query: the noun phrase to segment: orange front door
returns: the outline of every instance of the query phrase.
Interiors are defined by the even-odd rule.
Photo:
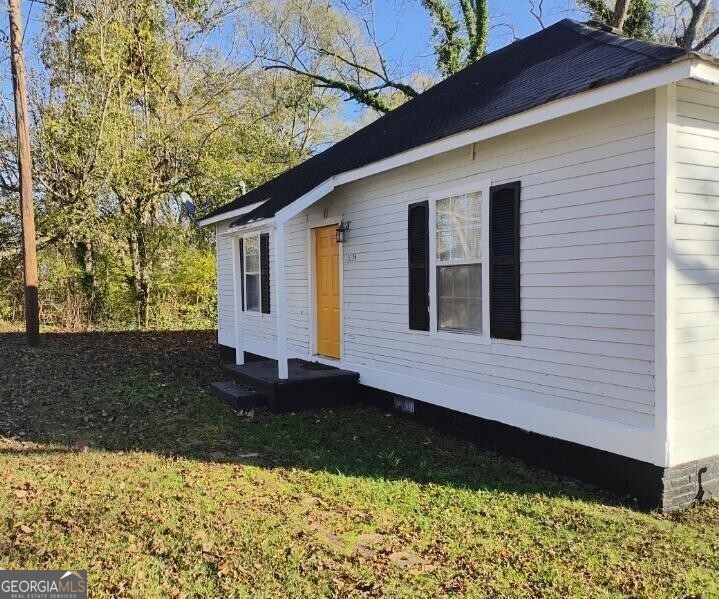
[[[317,354],[339,359],[340,355],[340,291],[339,268],[339,246],[336,240],[336,226],[315,228],[315,267],[317,339]]]

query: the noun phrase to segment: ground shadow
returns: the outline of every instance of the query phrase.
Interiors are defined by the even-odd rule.
[[[270,468],[295,468],[390,480],[409,479],[417,482],[525,494],[538,494],[612,503],[617,500],[587,486],[478,448],[475,444],[370,405],[288,414],[272,414],[264,410],[238,414],[206,392],[209,382],[223,379],[214,330],[161,332],[45,334],[40,348],[27,348],[22,334],[0,334],[0,436],[11,437],[17,445],[0,453],[63,451],[77,451],[87,447],[112,451],[137,450],[201,460],[252,464]]]

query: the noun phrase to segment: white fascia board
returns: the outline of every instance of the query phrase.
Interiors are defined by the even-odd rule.
[[[696,59],[692,59],[691,78],[698,81],[714,85],[719,85],[719,65],[715,62],[706,60]]]
[[[612,84],[548,103],[536,108],[511,116],[478,128],[441,139],[356,169],[333,176],[277,213],[278,222],[285,222],[329,193],[336,187],[462,147],[591,108],[672,83],[690,77],[694,66],[704,74],[706,67],[717,68],[703,60],[684,58],[665,67]]]
[[[295,216],[330,193],[335,187],[335,177],[330,177],[322,183],[311,190],[293,202],[277,212],[275,216],[277,224],[282,224]]]
[[[478,128],[445,138],[334,177],[337,186],[432,156],[505,134],[640,93],[689,77],[691,73],[690,59],[685,59],[660,69],[566,98],[557,100]]]
[[[277,224],[284,223],[324,197],[339,186],[465,146],[588,109],[663,86],[692,76],[692,67],[703,73],[705,69],[700,65],[713,66],[698,58],[683,58],[663,68],[546,104],[477,128],[441,139],[356,169],[332,176],[275,214]]]
[[[228,212],[204,219],[200,219],[197,223],[198,226],[203,227],[218,223],[230,219],[238,217],[251,211],[263,204],[267,200],[263,200]]]
[[[237,237],[263,229],[275,228],[275,218],[270,218],[268,219],[264,219],[245,224],[238,227],[230,228],[226,231],[222,233],[218,236]]]

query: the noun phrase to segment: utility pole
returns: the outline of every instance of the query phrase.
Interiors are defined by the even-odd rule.
[[[27,94],[22,44],[23,38],[21,29],[20,0],[8,0],[9,10],[10,44],[14,96],[18,153],[18,162],[23,248],[25,294],[25,316],[27,341],[29,346],[39,346],[39,309],[36,246],[32,182],[32,167],[30,149],[29,124],[27,109]]]

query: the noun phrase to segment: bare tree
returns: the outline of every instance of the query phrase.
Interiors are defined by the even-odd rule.
[[[541,29],[545,29],[545,25],[543,21],[544,15],[543,16],[544,6],[544,0],[529,0],[530,14],[537,22]]]
[[[707,47],[719,34],[719,25],[707,32],[703,30],[712,7],[710,0],[682,0],[675,7],[680,8],[683,6],[688,6],[690,12],[688,22],[680,16],[677,20],[684,24],[683,32],[676,39],[678,45],[689,50],[700,51]]]
[[[643,39],[651,39],[664,43],[678,46],[693,51],[711,52],[716,49],[714,43],[719,37],[719,25],[715,8],[712,0],[616,0],[614,6],[607,4],[606,0],[577,0],[579,6],[585,8],[593,19],[619,29],[627,36]]]

